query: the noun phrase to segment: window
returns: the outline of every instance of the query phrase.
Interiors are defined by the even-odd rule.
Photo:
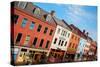
[[[18,42],[20,42],[22,35],[22,33],[18,33],[16,40],[16,44]]]
[[[27,35],[25,40],[24,45],[28,45],[29,39],[30,41],[30,35]]]
[[[72,43],[71,44],[70,42],[69,47],[71,47]]]
[[[15,62],[16,61],[17,55],[18,54],[13,54],[13,58]]]
[[[48,29],[49,28],[45,27],[44,33],[46,33]]]
[[[62,29],[61,35],[63,35],[63,31],[64,32]]]
[[[66,32],[64,30],[63,35],[64,36],[66,36]]]
[[[61,35],[65,36],[65,32],[66,31],[62,30]]]
[[[42,25],[39,25],[37,31],[40,32]]]
[[[36,60],[38,58],[38,54],[35,54],[34,60]]]
[[[56,59],[57,55],[56,52],[54,56]]]
[[[74,45],[73,43],[72,48],[74,48],[75,44]]]
[[[77,35],[75,38],[76,41],[77,37]]]
[[[37,37],[35,37],[33,43],[34,47],[35,46],[37,41]]]
[[[65,32],[65,37],[67,34],[67,32]]]
[[[14,48],[12,51],[12,55],[14,60],[16,61],[17,56],[19,49],[15,48],[17,49]],[[13,53],[13,51],[14,51],[14,52]]]
[[[78,47],[77,44],[73,47],[76,48]]]
[[[38,8],[34,8],[33,11],[34,14],[38,16],[39,14],[40,16],[40,9]]]
[[[34,24],[36,23],[32,22],[30,26],[31,31],[34,27]]]
[[[48,46],[50,42],[51,41],[47,41],[46,46],[47,49],[48,47]]]
[[[51,16],[49,13],[46,18],[46,21],[50,21],[52,17]]]
[[[20,26],[25,27],[26,26],[27,20],[25,17],[22,22],[22,25]]]
[[[72,40],[74,37],[74,35],[72,35]]]
[[[68,38],[70,35],[70,33],[68,33]]]
[[[60,29],[59,27],[57,33],[59,34],[60,33]]]
[[[18,8],[19,7],[23,9],[26,7],[27,3],[28,2],[19,2],[18,4]]]
[[[17,24],[17,21],[19,17],[19,16],[15,14],[11,16],[11,22],[15,22],[13,23]]]
[[[57,38],[55,38],[54,43],[55,44],[56,44]]]
[[[58,45],[60,45],[61,41],[60,39]]]
[[[50,34],[48,35],[52,35],[53,31],[54,30],[50,30]]]
[[[21,51],[23,52],[27,52],[27,49],[23,49],[22,47]]]
[[[80,39],[81,38],[77,38],[79,42]]]
[[[67,45],[67,41],[66,41],[64,46],[66,46]]]
[[[64,41],[62,41],[61,46],[63,46]]]
[[[44,40],[42,39],[41,38],[40,47],[42,47]]]

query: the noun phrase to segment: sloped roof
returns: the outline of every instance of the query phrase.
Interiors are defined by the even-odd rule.
[[[27,6],[23,9],[21,10],[23,10],[29,13],[42,21],[46,22],[49,24],[53,25],[51,26],[56,26],[56,24],[54,20],[52,19],[49,21],[48,22],[44,20],[43,21],[43,17],[49,14],[51,14],[45,11],[39,7],[35,5],[31,2],[27,2]],[[40,10],[40,15],[38,16],[33,13],[33,11],[35,8],[39,8]],[[15,6],[16,7],[20,9],[22,9],[21,8],[17,6],[19,1],[15,1],[17,2],[14,2]]]
[[[71,29],[67,23],[63,20],[58,19],[57,17],[53,17],[54,21],[55,19],[56,24],[61,26],[69,30],[71,30]]]
[[[72,24],[70,26],[72,30],[72,32],[84,38],[84,39],[88,39],[87,38],[86,34],[82,32],[79,28]]]

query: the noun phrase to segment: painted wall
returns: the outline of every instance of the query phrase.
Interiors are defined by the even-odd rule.
[[[67,50],[67,54],[75,54],[77,50],[79,44],[80,38],[80,36],[74,33],[70,33],[72,34],[70,40],[69,39],[69,44]]]
[[[56,48],[66,51],[67,49],[67,47],[69,43],[69,39],[71,38],[71,32],[68,30],[58,25],[57,25],[55,33],[52,41],[51,46],[50,48],[54,49],[58,49]],[[65,36],[62,35],[62,30],[63,30],[67,32]],[[57,38],[57,40],[56,44],[54,44],[55,38]],[[62,41],[64,41],[63,45],[61,46]],[[59,40],[61,40],[60,46],[59,44]],[[65,44],[66,40],[67,42],[66,47]],[[60,29],[60,32],[57,31]],[[69,33],[69,38],[68,36]]]
[[[86,45],[84,47],[84,54],[87,54],[89,51],[91,44],[89,41],[86,41]]]
[[[84,49],[86,44],[86,40],[85,39],[81,37],[80,40],[77,50],[75,56],[76,61],[77,59],[81,60],[82,58],[83,52],[84,54]]]
[[[80,38],[80,40],[76,53],[81,53],[79,52],[83,53],[84,52],[84,48],[86,44],[86,40],[82,38]]]
[[[29,35],[30,35],[30,40],[27,46],[29,47],[32,46],[32,43],[35,37],[39,38],[38,39],[37,43],[35,47],[36,48],[40,48],[39,46],[40,44],[41,39],[44,39],[44,42],[42,47],[41,48],[45,48],[47,40],[51,41],[50,42],[50,44],[49,44],[47,49],[49,49],[53,36],[55,31],[55,27],[50,25],[51,24],[45,23],[42,21],[36,18],[25,13],[23,12],[25,11],[20,11],[17,9],[13,10],[16,11],[14,13],[18,15],[19,15],[19,17],[17,21],[17,24],[14,24],[14,43],[16,40],[16,36],[17,38],[18,33],[22,33],[22,37],[19,44],[23,46],[23,45],[25,41],[26,36]],[[26,25],[23,29],[21,26],[23,18],[27,18],[28,20]],[[34,28],[31,30],[29,28],[32,21],[35,22]],[[42,26],[42,27],[40,32],[37,32],[37,29],[39,24],[43,25]],[[46,34],[42,33],[44,32],[45,27],[48,27],[48,30]],[[49,35],[51,28],[53,31],[52,35]]]

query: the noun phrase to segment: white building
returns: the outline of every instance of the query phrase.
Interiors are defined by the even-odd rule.
[[[71,33],[70,28],[67,23],[63,20],[60,20],[54,17],[53,17],[55,21],[57,24],[57,25],[53,39],[51,45],[50,49],[58,49],[66,51],[67,49],[67,47],[69,43],[69,41],[71,37]]]

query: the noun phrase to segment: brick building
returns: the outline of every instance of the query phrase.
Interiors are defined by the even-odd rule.
[[[19,53],[13,55],[18,55],[14,57],[18,57],[16,58],[16,62],[24,62],[23,56],[27,56],[28,53],[33,53],[34,55],[34,59],[37,60],[38,60],[44,51],[45,55],[48,51],[50,47],[55,30],[56,26],[56,25],[54,21],[51,17],[54,16],[54,11],[51,11],[51,13],[49,13],[34,5],[32,4],[34,3],[26,2],[13,2],[12,5],[11,9],[12,13],[11,11],[12,20],[11,25],[12,23],[11,28],[11,40],[14,45],[15,50],[16,49],[19,49]]]

